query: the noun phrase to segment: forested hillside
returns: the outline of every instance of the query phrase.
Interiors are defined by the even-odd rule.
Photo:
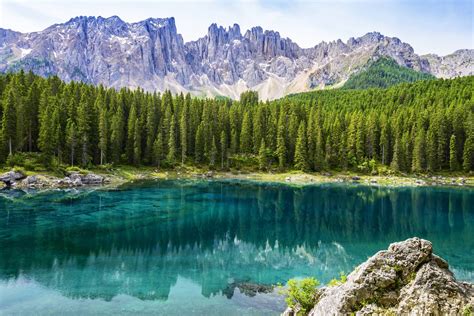
[[[474,170],[474,107],[473,90],[474,76],[447,80],[433,80],[399,85],[386,89],[323,91],[298,95],[266,103],[258,102],[258,96],[252,92],[244,93],[240,101],[192,98],[189,94],[173,96],[170,92],[156,93],[124,89],[119,91],[73,82],[66,84],[56,77],[44,78],[22,72],[0,76],[1,112],[1,162],[11,162],[22,152],[40,152],[45,164],[76,164],[85,166],[110,163],[172,167],[181,164],[193,164],[217,169],[224,168],[296,169],[308,171],[339,169],[352,169],[370,172],[377,165],[408,172],[448,170]]]
[[[344,85],[343,89],[356,89],[379,88],[387,88],[394,85],[402,83],[409,83],[422,80],[436,79],[433,75],[426,73],[416,71],[412,69],[400,66],[392,58],[382,57],[375,61],[369,64],[366,69],[352,75]]]

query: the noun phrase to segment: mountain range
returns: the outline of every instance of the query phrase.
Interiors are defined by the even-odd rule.
[[[194,41],[185,42],[177,30],[174,18],[151,18],[135,23],[126,23],[115,15],[109,18],[80,16],[61,24],[55,24],[39,32],[23,33],[0,28],[0,72],[30,70],[42,76],[57,75],[65,81],[73,80],[119,88],[124,87],[135,88],[139,87],[151,91],[168,89],[174,92],[188,92],[201,96],[225,96],[237,99],[242,92],[250,89],[258,91],[261,99],[274,99],[289,94],[323,88],[340,87],[353,75],[364,70],[368,64],[382,57],[392,58],[399,65],[443,79],[474,74],[474,49],[460,49],[447,56],[427,55],[417,55],[411,46],[395,37],[388,37],[374,31],[357,38],[351,38],[346,42],[339,40],[320,43],[310,48],[301,48],[289,38],[283,38],[278,32],[254,27],[242,33],[238,24],[225,28],[211,23],[207,35]]]

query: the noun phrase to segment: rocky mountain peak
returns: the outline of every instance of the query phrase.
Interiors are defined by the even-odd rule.
[[[125,86],[133,88],[140,86],[148,90],[159,90],[170,89],[174,92],[190,92],[201,95],[225,95],[236,99],[244,90],[255,89],[259,91],[262,99],[282,97],[286,94],[306,91],[310,89],[341,85],[351,74],[360,70],[370,61],[383,56],[392,58],[400,65],[442,77],[449,77],[472,74],[474,67],[474,50],[460,50],[443,58],[435,55],[418,56],[410,45],[394,37],[387,37],[377,32],[370,32],[358,38],[350,38],[346,43],[341,40],[324,42],[307,49],[302,49],[290,39],[282,37],[278,31],[266,30],[259,26],[253,27],[243,33],[237,23],[225,28],[214,23],[209,26],[207,34],[199,39],[185,43],[176,26],[174,18],[151,18],[130,24],[115,16],[107,17],[79,16],[61,24],[56,24],[40,32],[22,33],[0,29],[0,71],[31,70],[37,74],[47,76],[55,74],[65,81],[77,80],[119,88]]]

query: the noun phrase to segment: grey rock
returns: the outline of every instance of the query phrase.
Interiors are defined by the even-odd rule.
[[[71,179],[71,184],[75,186],[90,185],[99,185],[103,183],[104,183],[104,177],[93,173],[91,173],[84,175],[77,172],[71,172],[69,175],[70,181]]]
[[[60,187],[68,187],[72,186],[72,181],[69,177],[65,177],[56,181],[56,185]]]
[[[29,185],[36,184],[38,181],[38,179],[36,175],[31,175],[33,176],[29,176],[24,179],[25,183]]]
[[[134,23],[126,23],[116,16],[110,18],[81,16],[60,24],[55,24],[40,32],[20,33],[0,28],[0,72],[15,71],[20,69],[29,70],[44,76],[55,74],[65,81],[75,80],[117,88],[123,87],[142,88],[149,91],[169,89],[173,92],[188,92],[198,95],[223,95],[237,99],[242,91],[252,89],[258,90],[262,99],[274,99],[289,93],[307,91],[311,89],[343,84],[352,73],[359,71],[370,61],[385,56],[391,57],[400,65],[446,78],[474,74],[474,49],[459,50],[450,55],[442,57],[434,55],[418,56],[410,45],[394,37],[388,37],[374,31],[358,38],[351,38],[346,42],[339,40],[327,43],[323,42],[311,48],[302,48],[288,38],[282,37],[279,32],[253,27],[242,34],[238,24],[225,28],[212,23],[204,37],[185,43],[177,30],[174,18],[152,18]]]
[[[103,183],[104,181],[104,177],[96,174],[90,173],[86,175],[81,177],[82,184],[87,185],[99,185]]]
[[[70,173],[68,177],[72,180],[70,181],[75,181],[77,180],[82,181],[82,177],[81,174],[80,174],[76,172],[72,172],[74,173]]]
[[[73,179],[71,184],[76,187],[78,186],[82,186],[83,184],[81,178],[77,178]]]
[[[0,181],[4,183],[7,187],[10,186],[15,186],[17,181],[18,181],[25,178],[26,176],[21,172],[13,170],[9,171],[0,175]]]
[[[474,285],[457,281],[449,270],[447,262],[432,253],[432,245],[429,241],[417,238],[411,238],[405,241],[391,244],[387,250],[380,251],[358,267],[349,275],[346,282],[337,286],[323,288],[321,298],[315,307],[311,310],[310,315],[347,315],[353,313],[357,315],[369,315],[391,313],[398,315],[460,315],[465,307],[469,305],[474,306]]]

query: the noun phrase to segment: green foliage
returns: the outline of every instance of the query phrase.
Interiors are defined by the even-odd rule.
[[[0,163],[5,163],[10,155],[9,163],[15,165],[16,153],[38,153],[45,164],[50,166],[63,164],[87,166],[107,163],[175,167],[178,162],[223,169],[297,169],[310,172],[328,169],[345,170],[369,173],[389,174],[394,170],[398,172],[433,172],[452,170],[472,171],[474,167],[474,141],[473,76],[458,78],[451,80],[430,80],[398,85],[385,89],[319,91],[300,94],[269,102],[259,102],[256,92],[245,92],[240,100],[193,98],[189,95],[173,95],[168,91],[161,93],[149,93],[142,90],[108,89],[75,82],[63,83],[56,77],[47,78],[21,73],[1,75],[0,98],[2,105],[0,109]]]
[[[290,308],[295,311],[298,311],[298,315],[307,315],[311,309],[315,306],[319,298],[320,293],[317,287],[320,283],[314,278],[306,278],[301,280],[291,279],[287,282],[287,288],[282,291],[286,296],[285,301]]]
[[[329,287],[338,286],[346,282],[347,280],[347,276],[344,272],[340,272],[340,278],[338,279],[335,278],[331,280],[330,281],[328,284]]]
[[[296,140],[295,155],[294,160],[295,164],[295,168],[304,171],[308,170],[308,166],[307,145],[307,140],[305,123],[303,122],[299,125],[298,132],[298,136]]]
[[[344,89],[356,89],[379,88],[385,88],[404,82],[409,83],[420,80],[426,80],[435,79],[435,77],[430,74],[415,71],[409,68],[398,65],[395,60],[387,57],[382,57],[375,61],[369,62],[367,67],[361,71],[352,75],[343,86]]]
[[[39,153],[27,153],[19,152],[8,156],[6,161],[6,165],[10,167],[14,167],[16,166],[21,168],[27,171],[45,171],[44,162],[44,157]]]
[[[248,105],[253,105],[258,104],[258,94],[256,91],[252,91],[251,90],[241,93],[240,98],[240,103],[245,106]]]
[[[473,308],[471,304],[466,304],[463,309],[462,311],[462,315],[465,316],[472,316],[474,315]]]

